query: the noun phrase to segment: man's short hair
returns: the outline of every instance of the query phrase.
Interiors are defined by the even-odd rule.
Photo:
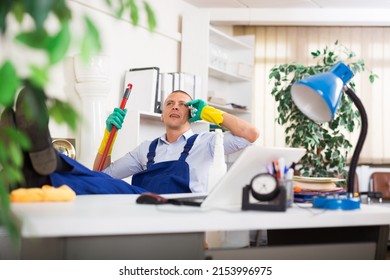
[[[192,96],[185,91],[181,90],[175,90],[171,92],[167,97],[171,95],[172,94],[177,93],[181,93],[185,94],[190,97],[191,100],[193,100]],[[164,102],[165,104],[165,101]]]

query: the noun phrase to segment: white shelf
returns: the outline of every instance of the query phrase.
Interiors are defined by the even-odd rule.
[[[233,107],[213,104],[220,109],[235,115],[249,122],[252,122],[253,91],[254,57],[254,46],[255,40],[253,35],[232,36],[233,32],[233,27],[211,25],[208,12],[200,11],[196,13],[188,13],[183,15],[182,38],[182,62],[181,66],[184,71],[196,73],[202,77],[202,89],[203,99],[208,101],[210,97],[220,98],[224,100],[228,103],[233,103],[242,105],[247,107],[247,110],[231,108]],[[194,53],[198,54],[194,59]]]
[[[231,36],[223,32],[212,26],[209,26],[209,48],[208,81],[208,97],[222,98],[228,103],[233,103],[242,105],[248,107],[245,109],[234,108],[230,105],[211,104],[215,107],[235,115],[240,115],[240,117],[250,122],[252,121],[251,111],[253,88],[252,90],[254,54],[254,36],[247,35],[241,36]]]
[[[213,66],[209,66],[209,76],[219,79],[224,80],[230,82],[246,82],[251,81],[251,79],[246,77],[239,76],[233,73],[230,73],[226,71],[219,69]]]
[[[240,113],[252,113],[248,110],[244,109],[234,108],[230,105],[223,105],[210,102],[208,102],[209,105],[221,110],[225,111],[226,112],[235,114]]]
[[[249,50],[253,47],[233,37],[227,35],[213,27],[210,26],[210,42],[215,44],[218,45],[223,46],[226,48],[234,50],[240,50],[245,49]]]
[[[161,114],[157,113],[146,112],[144,111],[140,111],[139,113],[141,118],[152,120],[160,120],[161,118]]]

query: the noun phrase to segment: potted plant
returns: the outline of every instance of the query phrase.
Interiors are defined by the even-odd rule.
[[[365,62],[361,59],[356,59],[356,55],[349,49],[341,45],[336,41],[332,49],[326,47],[322,50],[317,50],[311,53],[312,57],[316,63],[312,65],[306,66],[296,63],[276,65],[270,70],[269,78],[273,87],[271,93],[277,103],[278,116],[276,119],[277,123],[285,126],[285,142],[288,146],[295,147],[304,147],[307,151],[299,163],[298,170],[302,176],[323,177],[339,177],[346,178],[346,172],[345,167],[347,163],[348,153],[352,147],[352,145],[346,136],[345,132],[353,132],[359,125],[360,117],[357,110],[347,95],[343,94],[340,101],[339,107],[334,119],[328,123],[317,123],[311,120],[301,113],[292,100],[290,92],[292,84],[296,81],[308,76],[328,71],[337,62],[342,61],[347,64],[355,74],[365,70]],[[348,84],[349,88],[355,89],[355,84],[353,78]],[[369,77],[371,84],[377,76],[371,72]]]
[[[0,114],[6,108],[14,105],[17,94],[21,87],[30,86],[34,94],[33,98],[44,98],[49,108],[49,115],[58,123],[65,123],[75,132],[78,118],[78,114],[69,103],[53,98],[49,98],[45,93],[45,87],[48,83],[50,70],[65,58],[72,39],[72,34],[70,28],[70,23],[72,19],[72,13],[65,0],[26,1],[21,0],[0,2],[0,29],[3,43],[8,43],[13,40],[29,49],[37,50],[44,54],[47,59],[42,59],[42,65],[30,65],[28,74],[22,74],[15,63],[8,57],[7,53],[2,53],[4,59],[0,63]],[[23,176],[21,170],[23,163],[23,149],[30,147],[29,139],[16,128],[9,126],[1,126],[0,131],[0,225],[4,225],[12,237],[17,236],[18,232],[15,224],[10,216],[9,207],[9,192],[12,187],[23,183]],[[84,14],[84,33],[81,41],[80,54],[86,62],[90,56],[97,54],[101,51],[101,42],[98,29],[90,17]],[[139,7],[135,0],[115,1],[104,1],[118,18],[127,12],[133,25],[138,25],[139,13]],[[153,31],[156,26],[156,20],[152,8],[146,1],[142,1],[147,17],[149,30]],[[19,25],[15,36],[9,34],[8,24],[14,19]],[[29,113],[32,118],[40,119],[39,110],[31,106]],[[28,17],[33,20],[33,24],[27,31],[23,26],[23,21]],[[53,24],[47,25],[48,18],[57,20],[57,29],[53,31]]]

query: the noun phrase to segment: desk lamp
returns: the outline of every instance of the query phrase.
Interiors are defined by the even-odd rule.
[[[313,121],[318,122],[329,122],[334,118],[343,90],[351,99],[359,111],[361,118],[361,129],[357,144],[352,157],[348,174],[347,183],[347,198],[317,197],[313,199],[313,207],[318,208],[351,210],[360,208],[360,199],[354,197],[354,182],[358,161],[367,133],[368,124],[366,112],[362,103],[351,88],[345,85],[353,76],[353,72],[345,63],[337,63],[327,72],[311,76],[296,82],[292,85],[291,92],[291,96],[293,101],[300,111]]]

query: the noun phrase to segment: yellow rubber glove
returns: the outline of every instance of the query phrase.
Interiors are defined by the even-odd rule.
[[[20,188],[13,190],[10,194],[10,201],[13,202],[61,202],[72,201],[76,196],[75,192],[67,185],[63,185],[57,188],[45,184],[42,188]]]
[[[99,147],[98,152],[98,153],[102,155],[104,152],[105,148],[107,144],[110,133],[107,129],[105,129],[103,138]],[[109,156],[111,155],[115,140],[116,140],[117,134],[118,133],[116,133],[113,139],[112,144],[109,150],[107,155]]]
[[[106,128],[104,132],[104,135],[99,148],[98,151],[99,154],[103,154],[108,141],[109,136],[113,125],[114,126],[118,129],[118,130],[122,128],[122,125],[127,112],[127,108],[123,110],[119,108],[115,108],[113,112],[113,113],[110,114],[106,120]],[[115,134],[112,144],[108,153],[108,157],[109,156],[111,155],[113,146],[116,139],[117,134]]]
[[[191,110],[191,117],[188,121],[193,122],[200,120],[204,120],[208,122],[216,124],[220,126],[222,124],[223,120],[223,115],[225,112],[208,105],[205,101],[198,99],[187,102],[187,104]]]

